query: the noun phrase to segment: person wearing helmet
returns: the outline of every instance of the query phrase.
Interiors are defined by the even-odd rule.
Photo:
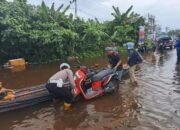
[[[135,71],[138,64],[142,63],[143,60],[139,53],[134,49],[134,45],[136,45],[132,42],[128,42],[127,44],[128,54],[128,64],[130,68],[129,69],[130,80],[132,84],[137,84],[138,83],[135,75]]]
[[[74,91],[73,91],[76,85],[75,86],[75,82],[73,78],[73,73],[71,69],[70,70],[70,65],[66,63],[62,63],[60,66],[60,71],[53,75],[49,80],[49,81],[46,86],[47,90],[52,94],[53,94],[54,97],[59,99],[64,100],[64,108],[65,110],[69,108],[71,105],[73,98],[75,94]],[[71,87],[65,86],[64,83],[66,83],[69,82]]]
[[[122,62],[120,56],[118,52],[113,49],[115,48],[110,47],[106,47],[105,50],[107,56],[109,60],[109,62],[108,67],[114,69],[119,75],[118,74],[118,79],[121,80],[121,76],[122,72],[121,74],[122,66]]]

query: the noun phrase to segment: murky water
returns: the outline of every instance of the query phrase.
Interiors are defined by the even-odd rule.
[[[77,129],[90,130],[92,129],[97,130],[164,130],[180,130],[180,67],[175,65],[176,57],[175,50],[169,51],[162,57],[154,57],[150,54],[145,56],[146,57],[146,61],[141,71],[137,73],[139,85],[135,87],[130,85],[128,80],[125,80],[120,89],[119,92],[113,95],[105,96],[89,101],[81,101],[73,105],[72,110],[65,112],[62,109],[62,104],[58,103],[54,104],[50,102],[23,109],[1,114],[0,117],[0,130],[73,130]],[[5,82],[5,87],[12,88],[20,88],[39,84],[40,83],[44,83],[52,74],[58,70],[58,64],[46,65],[30,66],[25,71],[13,73],[8,70],[0,70],[0,79]],[[98,58],[92,60],[84,61],[84,63],[90,66],[97,62],[104,67],[106,59],[104,58]]]

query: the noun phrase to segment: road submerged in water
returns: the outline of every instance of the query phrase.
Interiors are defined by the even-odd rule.
[[[54,104],[49,102],[31,107],[5,113],[0,115],[0,130],[74,130],[78,129],[89,130],[93,129],[94,130],[180,130],[180,66],[175,66],[176,58],[176,54],[175,49],[171,51],[168,51],[161,57],[150,54],[145,56],[146,62],[143,66],[141,71],[137,72],[137,76],[139,81],[139,86],[133,86],[129,84],[129,80],[125,80],[120,86],[119,92],[113,95],[103,96],[90,101],[82,101],[75,103],[70,111],[63,111],[62,103],[58,103]],[[58,65],[45,65],[41,66],[30,66],[26,71],[13,73],[7,70],[0,70],[0,78],[5,82],[5,87],[10,88],[22,88],[22,87],[34,85],[45,82],[50,76],[58,70]],[[93,65],[95,62],[103,65],[106,63],[104,58],[96,59],[86,62],[87,65]]]

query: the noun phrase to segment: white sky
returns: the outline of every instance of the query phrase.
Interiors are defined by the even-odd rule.
[[[78,15],[85,18],[92,18],[96,17],[100,20],[111,20],[112,18],[111,14],[112,10],[112,5],[118,6],[122,12],[123,11],[124,11],[132,5],[134,6],[133,10],[136,12],[140,13],[141,15],[145,16],[149,13],[155,15],[156,17],[157,23],[161,25],[162,28],[169,27],[170,27],[170,29],[180,28],[180,0],[77,0],[78,2]],[[65,5],[69,4],[69,0],[44,0],[46,4],[50,6],[54,1],[55,3],[56,8],[57,7],[64,3]],[[42,0],[28,0],[29,3],[36,5],[41,4]],[[71,6],[73,12],[73,8],[75,7]]]

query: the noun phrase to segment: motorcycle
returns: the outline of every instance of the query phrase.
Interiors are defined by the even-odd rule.
[[[87,70],[87,68],[83,66],[80,66],[78,70],[75,72],[75,76],[74,79],[76,84],[76,88],[74,90],[75,94],[76,92],[76,97],[81,96],[86,100],[89,100],[102,95],[106,94],[110,94],[119,90],[119,84],[118,73],[112,69],[109,68],[98,71],[99,72],[91,71]],[[124,76],[127,72],[127,70],[122,70],[121,72],[121,76]]]

